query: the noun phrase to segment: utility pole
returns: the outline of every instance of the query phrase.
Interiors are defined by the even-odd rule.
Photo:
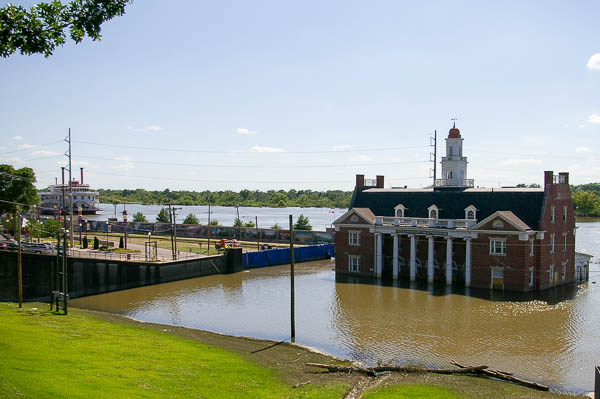
[[[237,203],[236,202],[235,208],[236,206],[237,218],[238,224],[240,223],[241,223],[241,221],[239,213],[239,207]],[[239,224],[237,228],[238,237],[237,238],[241,240],[241,230],[239,226]]]
[[[437,161],[437,130],[434,130],[434,136],[430,138],[430,146],[433,147],[433,153],[430,153],[430,157],[433,157],[433,159],[429,161],[433,163],[433,185],[431,186],[435,186],[436,177]]]
[[[21,217],[19,213],[16,205],[15,204],[14,217],[15,237],[16,237],[18,245],[17,263],[18,287],[17,286],[19,308],[22,308],[23,299],[22,284],[22,259],[21,232]]]
[[[211,224],[210,226],[211,218],[211,208],[210,197],[208,200],[208,224],[207,228],[208,230],[207,255],[210,255],[210,248]]]
[[[293,219],[292,215],[289,215],[289,229],[290,245],[290,249],[291,283],[291,341],[295,343],[295,298],[294,275],[294,238],[293,223]]]
[[[73,247],[73,238],[74,240],[73,233],[73,203],[72,180],[72,162],[71,139],[71,129],[69,128],[68,132],[68,136],[65,140],[68,144],[68,151],[67,155],[68,159],[69,184],[69,202],[70,204],[69,219],[70,229],[69,227],[70,236],[69,234],[70,242],[70,247]]]
[[[170,232],[172,255],[172,259],[174,260],[176,259],[175,254],[174,242],[173,235],[174,231],[173,226],[173,216],[171,207],[171,203],[169,201],[168,207],[169,211],[169,219],[171,227]]]
[[[257,251],[260,251],[260,239],[258,225],[258,219],[256,215],[255,217],[255,226],[256,230],[257,244]]]

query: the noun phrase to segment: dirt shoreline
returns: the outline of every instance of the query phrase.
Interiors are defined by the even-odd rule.
[[[355,386],[363,384],[364,376],[356,374],[331,373],[309,368],[305,363],[325,363],[343,365],[354,364],[351,360],[337,358],[310,347],[286,341],[277,341],[235,336],[184,327],[139,321],[122,315],[87,309],[71,308],[72,312],[86,314],[110,322],[141,327],[185,339],[197,341],[233,352],[256,364],[272,370],[286,383],[294,387],[309,384],[317,384],[326,385],[334,383],[342,383],[348,385],[348,394]],[[376,383],[380,386],[386,386],[408,384],[421,384],[441,386],[451,388],[467,397],[496,398],[512,397],[521,398],[587,398],[587,396],[555,391],[542,392],[508,383],[485,378],[463,375],[411,374],[394,374],[389,375],[384,381]]]

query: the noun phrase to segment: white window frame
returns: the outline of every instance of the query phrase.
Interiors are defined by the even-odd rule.
[[[360,246],[360,231],[350,230],[348,232],[348,244],[351,246]]]
[[[551,234],[550,235],[550,252],[552,255],[555,251],[555,234],[553,233]]]
[[[567,206],[563,206],[563,222],[566,222],[567,220],[568,210]]]
[[[506,238],[490,238],[490,241],[489,254],[495,256],[506,256]]]
[[[504,289],[504,268],[502,267],[497,267],[493,266],[492,265],[491,270],[490,288],[493,288],[493,285],[495,274],[497,275],[496,278],[502,278],[502,285]]]
[[[529,287],[533,287],[534,285],[534,269],[535,268],[531,267],[529,269]]]
[[[562,268],[561,273],[563,280],[566,276],[566,268],[567,262],[565,261],[566,262],[562,262]]]
[[[549,267],[549,281],[551,284],[554,283],[554,264],[551,264]]]
[[[405,212],[407,208],[402,204],[398,204],[394,209],[395,209],[395,216],[404,218],[405,216]]]
[[[563,252],[566,252],[567,250],[567,232],[564,232],[563,235]]]
[[[440,219],[439,218],[439,211],[438,207],[434,204],[427,208],[428,210],[428,218],[436,220]],[[435,218],[432,218],[431,215],[432,211],[435,211]]]
[[[360,272],[360,264],[361,256],[359,255],[348,255],[348,268],[349,272]]]
[[[529,254],[530,256],[534,256],[534,239],[530,239],[530,250]]]
[[[551,223],[555,223],[555,206],[551,206]]]
[[[470,220],[475,220],[476,218],[476,214],[477,210],[475,206],[471,205],[466,208],[465,209],[465,219]],[[473,212],[473,218],[469,218],[469,212]]]

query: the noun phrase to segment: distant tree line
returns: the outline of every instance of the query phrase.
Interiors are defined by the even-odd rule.
[[[246,189],[239,192],[229,191],[171,191],[167,189],[160,191],[150,191],[142,189],[128,190],[115,190],[99,189],[101,203],[128,203],[151,204],[163,204],[171,202],[176,205],[205,205],[232,206],[236,205],[249,207],[256,206],[283,207],[309,207],[348,208],[353,191],[331,190],[325,191],[297,190],[293,189],[288,191],[280,190],[259,191]]]
[[[576,216],[600,217],[600,183],[590,183],[576,186],[571,186],[572,196]]]

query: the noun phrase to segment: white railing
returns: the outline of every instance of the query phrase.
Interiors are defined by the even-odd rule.
[[[435,188],[436,187],[474,187],[474,179],[436,179],[434,183]]]
[[[477,220],[471,219],[442,219],[422,218],[400,217],[376,217],[376,225],[381,226],[396,226],[407,227],[430,228],[453,229],[469,229],[477,223]]]

